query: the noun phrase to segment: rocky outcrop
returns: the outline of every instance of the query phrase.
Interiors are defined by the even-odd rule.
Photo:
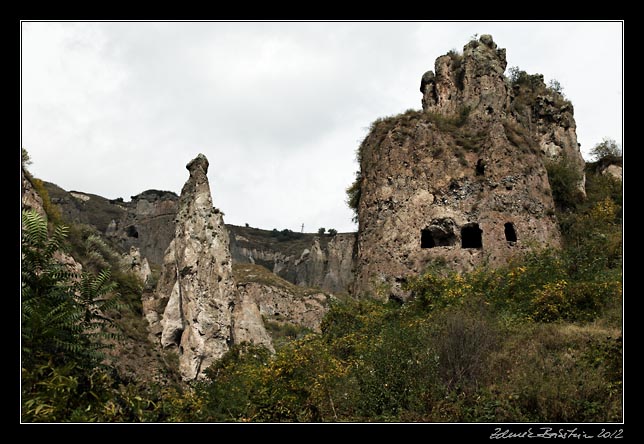
[[[252,263],[262,265],[284,279],[297,285],[305,287],[313,287],[336,293],[346,293],[353,281],[353,262],[356,237],[355,233],[341,233],[334,236],[325,236],[306,234],[291,242],[271,242],[270,232],[264,230],[248,229],[232,226],[230,230],[231,234],[231,252],[235,263]]]
[[[506,65],[505,50],[498,49],[491,36],[486,35],[465,45],[462,55],[452,52],[435,60],[435,70],[425,74],[421,81],[423,110],[377,121],[360,147],[360,196],[358,210],[359,227],[354,292],[384,298],[404,299],[408,296],[402,285],[409,276],[419,274],[433,263],[441,263],[460,272],[480,264],[502,265],[511,257],[535,247],[559,247],[560,237],[545,162],[552,158],[566,157],[583,170],[583,162],[576,140],[572,106],[557,93],[546,88],[541,78],[528,75],[530,85],[516,87],[503,75]]]
[[[232,333],[233,343],[238,344],[246,343],[264,346],[274,353],[275,351],[271,338],[266,329],[258,303],[254,299],[251,294],[243,292],[239,292],[233,311],[233,324]]]
[[[608,175],[612,177],[621,182],[623,173],[622,170],[622,166],[620,165],[616,165],[612,164],[614,165],[608,165],[605,169],[601,170],[603,175]]]
[[[139,249],[133,246],[130,249],[129,253],[124,254],[122,262],[123,264],[123,269],[128,272],[131,272],[140,279],[143,284],[147,284],[148,281],[152,273],[148,262],[147,258],[142,258]]]
[[[165,252],[174,236],[179,197],[170,191],[148,190],[132,197],[130,203],[119,199],[110,200],[92,194],[76,192],[70,193],[51,183],[45,183],[54,203],[58,205],[65,220],[76,223],[84,223],[94,226],[126,254],[133,247],[138,248],[141,255],[147,259],[151,267],[162,266]],[[341,233],[334,236],[295,232],[296,238],[284,240],[275,238],[272,231],[227,225],[233,262],[261,264],[287,280],[301,286],[314,286],[336,293],[347,292],[353,280],[352,270],[355,233]],[[315,249],[319,254],[310,255]]]
[[[174,220],[177,213],[178,197],[175,193],[167,191],[149,190],[131,197],[131,201],[125,202],[121,199],[109,199],[93,194],[74,191],[68,192],[54,184],[44,183],[51,197],[51,201],[59,207],[64,220],[74,223],[87,224],[92,226],[102,233],[124,252],[128,252],[132,246],[138,248],[142,256],[147,258],[151,264],[160,265],[163,261],[164,253],[174,235]]]
[[[238,284],[240,298],[256,305],[260,316],[264,316],[269,320],[296,325],[320,333],[320,325],[323,317],[327,310],[328,296],[322,292],[314,292],[305,296],[298,297],[292,292],[282,287],[256,283]]]
[[[126,204],[127,211],[122,214],[120,218],[111,220],[105,232],[106,236],[110,238],[126,250],[133,246],[138,248],[143,256],[147,258],[153,263],[158,264],[162,263],[164,253],[174,236],[175,230],[175,219],[178,209],[178,197],[172,192],[149,190],[135,196]]]
[[[312,331],[319,332],[322,319],[328,310],[328,303],[331,296],[324,292],[295,285],[273,274],[264,267],[253,264],[235,264],[234,273],[237,287],[238,297],[233,314],[235,343],[248,342],[259,344],[263,344],[272,349],[272,338],[266,332],[266,324],[271,323],[282,326],[287,324]]]
[[[232,312],[235,302],[235,288],[232,276],[232,262],[229,249],[229,240],[221,212],[213,206],[207,175],[208,161],[201,153],[186,166],[191,174],[181,192],[174,236],[165,254],[162,272],[153,301],[146,300],[144,307],[160,309],[166,300],[162,315],[145,312],[153,331],[160,331],[160,339],[162,347],[176,349],[179,355],[179,368],[183,379],[190,380],[202,377],[204,370],[227,351],[232,341]]]
[[[31,180],[31,175],[22,168],[21,169],[21,180],[22,184],[21,197],[22,209],[27,210],[33,210],[45,218],[47,218],[47,216],[43,206],[43,202],[42,198],[35,189]]]

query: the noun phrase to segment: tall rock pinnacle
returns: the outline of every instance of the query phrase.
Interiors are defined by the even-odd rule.
[[[203,377],[204,370],[227,351],[231,342],[232,311],[235,300],[235,288],[232,275],[232,263],[229,246],[229,237],[224,225],[222,213],[213,206],[207,175],[209,163],[202,153],[186,165],[190,175],[181,192],[175,230],[175,236],[165,253],[163,269],[157,288],[157,299],[168,301],[159,323],[161,328],[161,343],[164,348],[176,348],[179,355],[179,366],[182,377],[187,380]],[[154,328],[155,319],[148,319]]]

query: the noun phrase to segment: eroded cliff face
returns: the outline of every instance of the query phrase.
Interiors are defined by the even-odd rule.
[[[160,339],[162,347],[176,349],[179,356],[179,369],[183,379],[190,380],[202,377],[204,370],[227,351],[232,341],[232,312],[235,301],[235,287],[232,276],[232,260],[230,254],[228,233],[225,228],[221,212],[213,207],[207,175],[208,161],[201,153],[187,165],[190,175],[181,193],[176,221],[174,238],[166,251],[161,275],[153,301],[145,301],[144,309],[154,307],[159,311],[166,301],[162,316],[146,312],[146,316],[156,331],[160,327]]]
[[[583,172],[583,162],[576,140],[572,106],[556,93],[538,85],[528,91],[515,91],[503,74],[506,66],[505,50],[498,48],[489,35],[466,44],[462,55],[450,54],[437,58],[434,72],[428,72],[422,77],[423,109],[376,122],[360,148],[360,198],[358,207],[359,229],[354,292],[384,298],[404,299],[408,296],[401,286],[409,276],[418,274],[437,261],[459,271],[468,270],[479,264],[502,265],[511,257],[533,248],[560,247],[560,237],[545,162],[549,159],[566,157]]]
[[[42,197],[36,191],[31,181],[29,173],[26,172],[24,168],[21,168],[21,179],[22,183],[21,194],[21,204],[23,210],[33,210],[45,218],[47,218],[43,205]]]
[[[230,227],[231,237],[231,252],[235,263],[252,263],[262,265],[280,277],[299,286],[320,288],[326,291],[338,293],[346,293],[353,282],[353,263],[356,233],[341,233],[334,236],[304,234],[298,240],[283,242],[266,242],[270,237],[270,233],[263,230],[259,237],[260,230],[237,227]]]
[[[149,190],[132,197],[132,201],[127,204],[127,210],[117,219],[112,219],[105,231],[106,236],[112,239],[125,250],[134,247],[138,248],[143,256],[153,263],[162,264],[164,253],[175,233],[175,219],[178,210],[179,198],[173,193],[154,190]]]
[[[322,320],[328,309],[329,300],[333,297],[325,292],[295,285],[271,273],[264,267],[253,264],[235,264],[234,271],[238,295],[233,314],[233,320],[234,324],[233,333],[235,343],[247,342],[264,345],[273,350],[273,339],[267,329],[267,324],[282,326],[290,325],[319,333]]]
[[[542,74],[530,75],[526,73],[514,73],[518,77],[511,82],[504,74],[507,65],[505,49],[498,48],[491,35],[482,35],[479,40],[472,40],[464,46],[462,55],[451,52],[436,59],[435,72],[429,71],[422,76],[421,83],[423,111],[449,116],[457,116],[465,110],[469,109],[468,121],[470,125],[482,124],[486,121],[504,119],[517,125],[529,134],[545,158],[556,160],[566,157],[577,170],[580,176],[580,192],[584,192],[583,177],[585,164],[577,141],[573,106],[561,94],[545,85]]]
[[[142,258],[147,260],[152,268],[163,265],[164,254],[175,234],[175,219],[178,209],[179,197],[170,191],[148,190],[132,197],[130,202],[124,202],[120,199],[110,200],[93,194],[78,192],[68,192],[51,183],[45,183],[54,203],[58,205],[65,220],[94,226],[126,254],[133,247],[138,249]],[[347,291],[353,280],[352,261],[356,233],[341,233],[333,237],[326,235],[321,238],[316,234],[304,233],[297,239],[278,242],[271,238],[272,231],[228,225],[231,255],[234,263],[258,263],[293,283],[303,286],[315,286],[331,292],[342,293]]]

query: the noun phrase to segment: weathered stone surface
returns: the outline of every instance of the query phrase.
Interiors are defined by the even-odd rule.
[[[149,190],[132,197],[132,201],[126,204],[127,209],[118,220],[110,222],[105,232],[106,236],[110,237],[126,250],[133,246],[139,248],[141,254],[155,264],[160,264],[163,260],[163,255],[174,235],[175,218],[178,210],[178,197],[173,193],[153,190]]]
[[[554,91],[534,96],[534,91],[511,91],[510,84],[503,74],[506,66],[505,50],[497,48],[490,35],[464,45],[463,56],[452,53],[436,59],[435,74],[425,74],[422,79],[423,111],[412,111],[377,123],[361,146],[361,196],[358,209],[359,225],[354,293],[386,298],[405,299],[408,295],[400,288],[407,277],[423,272],[433,261],[439,261],[458,271],[468,270],[479,264],[502,265],[510,258],[536,247],[559,247],[560,239],[549,182],[544,164],[547,159],[566,156],[583,171],[583,162],[576,139],[572,106]],[[545,85],[536,85],[536,91],[546,90]]]
[[[186,166],[191,174],[181,192],[175,228],[175,236],[166,252],[162,273],[157,288],[155,299],[168,301],[158,322],[161,327],[161,345],[166,348],[176,348],[178,352],[180,373],[185,380],[201,378],[205,369],[227,351],[232,340],[232,311],[235,301],[235,288],[232,276],[232,262],[229,249],[229,240],[221,212],[213,207],[207,175],[208,161],[201,153]],[[156,316],[148,312],[145,317],[152,322],[151,329],[158,331]],[[159,302],[146,301],[145,306],[159,308]]]
[[[133,246],[130,249],[129,253],[124,254],[123,259],[123,268],[127,271],[134,273],[139,278],[143,284],[146,284],[151,275],[151,270],[147,258],[142,258],[139,249]]]
[[[45,183],[53,201],[58,205],[64,218],[70,222],[90,224],[102,232],[123,251],[128,252],[131,247],[138,248],[142,256],[148,260],[151,266],[162,266],[165,252],[174,236],[175,230],[175,219],[178,209],[178,197],[173,192],[149,190],[132,197],[132,201],[112,200],[85,193],[75,193],[90,196],[88,200],[80,200],[54,184]],[[271,231],[254,229],[261,235],[248,237],[241,233],[252,229],[227,225],[233,263],[258,263],[272,270],[280,276],[298,285],[306,286],[311,285],[333,292],[346,292],[353,281],[352,258],[356,235],[352,233],[341,233],[318,244],[322,254],[309,259],[301,257],[304,250],[312,250],[317,234],[303,234],[300,240],[293,242],[264,242],[271,235]]]
[[[253,264],[235,264],[234,271],[238,294],[238,303],[235,307],[235,331],[239,325],[236,316],[240,304],[244,307],[253,304],[257,307],[257,311],[253,311],[244,317],[244,321],[264,326],[264,320],[281,324],[291,324],[314,331],[319,332],[322,319],[327,312],[329,299],[334,297],[324,292],[299,286],[287,281],[272,273],[262,266]]]
[[[328,297],[325,293],[319,292],[297,298],[293,293],[282,287],[256,283],[249,283],[238,286],[241,298],[255,303],[258,307],[260,315],[263,315],[270,319],[305,327],[313,331],[320,332],[321,321],[327,310],[326,305]]]
[[[27,210],[32,209],[45,218],[47,218],[46,214],[44,210],[42,197],[37,193],[32,183],[29,175],[24,168],[21,168],[21,176],[22,186],[21,197],[22,209]]]
[[[266,329],[259,306],[252,293],[241,291],[239,295],[233,311],[233,330],[232,328],[233,341],[235,344],[248,343],[256,345],[262,345],[269,349],[271,352],[275,352],[271,338]]]
[[[248,342],[261,343],[266,343],[264,334],[265,328],[264,321],[280,324],[290,324],[308,329],[320,333],[320,326],[323,316],[327,313],[329,300],[332,296],[320,291],[295,285],[271,273],[264,267],[253,264],[235,264],[234,270],[238,293],[238,302],[234,309],[235,343],[241,342],[239,338],[247,338]],[[255,331],[255,340],[248,332]]]
[[[456,115],[465,107],[469,107],[472,117],[503,113],[507,105],[507,86],[505,80],[504,73],[507,63],[504,49],[497,48],[490,35],[483,35],[478,41],[472,40],[464,46],[462,55],[451,53],[437,58],[435,65],[435,75],[433,79],[426,72],[421,83],[421,91],[423,95],[423,109],[430,112],[436,112],[446,115]]]
[[[164,253],[174,235],[174,221],[177,212],[178,196],[174,193],[166,191],[148,190],[132,197],[131,202],[125,202],[121,199],[109,199],[88,193],[68,192],[54,184],[44,183],[54,204],[59,207],[64,220],[74,223],[88,224],[96,228],[125,252],[128,252],[131,247],[139,248],[141,255],[149,260],[151,264],[160,265],[163,261]]]
[[[620,181],[622,181],[622,167],[621,165],[617,165],[611,164],[613,165],[609,165],[604,169],[602,170],[602,174],[607,175],[609,175]]]
[[[231,252],[235,263],[255,263],[260,264],[271,270],[277,275],[297,285],[308,287],[314,287],[335,293],[347,292],[353,281],[353,263],[356,233],[341,233],[331,237],[323,239],[314,235],[305,235],[308,242],[300,242],[300,247],[287,251],[282,243],[272,244],[263,244],[247,238],[239,233],[240,227],[231,227]]]

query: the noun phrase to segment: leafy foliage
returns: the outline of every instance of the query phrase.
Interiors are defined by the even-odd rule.
[[[60,256],[68,230],[65,226],[56,226],[51,234],[48,230],[47,221],[34,210],[22,212],[23,229],[22,234],[21,300],[22,304],[21,335],[23,379],[23,404],[27,417],[32,413],[36,419],[40,415],[55,420],[62,414],[60,405],[39,402],[38,399],[56,398],[60,393],[69,394],[78,388],[80,375],[98,367],[104,357],[101,350],[109,346],[105,340],[118,338],[114,322],[106,316],[107,311],[119,308],[118,295],[108,269],[95,276],[88,273],[79,273],[61,262]]]
[[[590,152],[591,156],[596,160],[600,160],[608,158],[618,158],[623,154],[621,149],[614,139],[604,138],[601,143],[599,143],[592,148]]]
[[[332,301],[319,335],[309,334],[278,350],[275,356],[251,348],[235,349],[230,357],[213,367],[213,384],[205,382],[196,395],[206,400],[200,418],[225,421],[381,421],[537,422],[618,421],[622,418],[621,349],[621,197],[617,185],[600,175],[589,174],[589,197],[557,216],[564,218],[565,249],[537,251],[512,259],[504,268],[481,267],[466,273],[454,273],[438,262],[417,278],[408,279],[404,287],[412,298],[403,304],[353,299]]]
[[[358,210],[361,196],[362,176],[360,171],[358,171],[355,178],[354,182],[346,189],[347,197],[347,205],[354,211],[353,222],[358,223]]]
[[[35,190],[40,196],[43,202],[43,208],[50,222],[54,224],[60,224],[62,221],[62,217],[60,211],[58,207],[52,204],[49,194],[43,182],[39,179],[31,178],[31,182]]]
[[[572,210],[579,204],[582,199],[578,186],[582,178],[570,160],[565,156],[557,160],[546,161],[546,168],[548,175],[548,179],[556,207],[560,210]]]

